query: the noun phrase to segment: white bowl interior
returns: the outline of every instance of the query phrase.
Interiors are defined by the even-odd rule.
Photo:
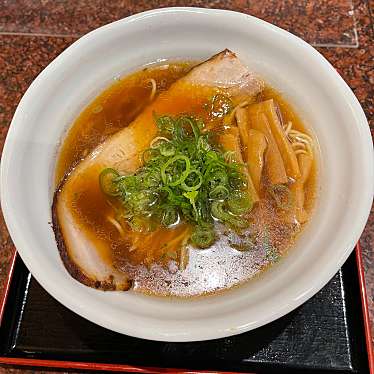
[[[149,339],[175,341],[203,340],[236,334],[262,325],[289,312],[317,292],[333,275],[343,263],[353,248],[366,222],[373,195],[373,161],[372,144],[365,117],[354,95],[329,64],[316,51],[296,37],[255,18],[234,12],[185,8],[174,8],[148,12],[119,21],[92,32],[75,43],[47,67],[31,86],[21,101],[13,120],[3,155],[1,175],[2,207],[13,240],[27,266],[45,289],[58,300],[77,313],[103,326],[122,333]],[[164,59],[205,59],[227,47],[237,53],[240,59],[274,86],[282,91],[318,139],[320,150],[319,175],[319,196],[313,217],[289,255],[257,279],[238,288],[217,296],[188,300],[149,297],[131,292],[101,292],[82,285],[69,276],[60,259],[51,227],[51,203],[53,195],[53,175],[58,144],[73,121],[86,104],[115,79],[146,64]]]

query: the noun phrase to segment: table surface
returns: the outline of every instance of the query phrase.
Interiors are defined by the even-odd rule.
[[[12,0],[0,0],[0,153],[1,153],[12,116],[21,97],[36,76],[53,59],[78,38],[87,32],[109,22],[146,10],[168,6],[195,6],[230,9],[253,15],[277,25],[296,34],[317,48],[331,63],[351,87],[361,104],[368,118],[372,135],[374,134],[374,50],[372,42],[374,38],[373,20],[374,0],[263,0],[259,2],[255,0],[216,0],[212,1],[196,0],[185,1],[179,0],[144,1],[130,0]],[[372,334],[374,338],[374,211],[372,206],[371,216],[361,237]],[[7,230],[0,209],[0,296],[9,270],[10,260],[15,249]],[[0,366],[0,373],[22,373],[40,371]]]

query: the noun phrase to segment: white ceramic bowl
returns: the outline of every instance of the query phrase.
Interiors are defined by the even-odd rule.
[[[351,252],[365,225],[373,198],[373,147],[365,116],[355,96],[330,64],[315,50],[300,39],[270,24],[250,16],[229,11],[188,8],[169,8],[142,13],[113,23],[96,30],[78,40],[50,64],[31,85],[22,99],[13,119],[3,152],[1,174],[2,207],[11,236],[23,260],[39,283],[56,299],[78,314],[100,325],[118,332],[143,338],[167,341],[186,341],[212,339],[236,334],[256,328],[284,315],[303,303],[321,289],[338,270]],[[181,300],[151,297],[131,292],[102,292],[84,286],[69,276],[60,259],[51,227],[51,204],[53,193],[53,175],[59,142],[72,122],[87,103],[99,93],[117,77],[137,69],[146,64],[164,59],[205,59],[225,48],[231,49],[251,68],[284,93],[316,135],[320,148],[320,195],[311,221],[288,256],[258,279],[221,295],[191,300]]]

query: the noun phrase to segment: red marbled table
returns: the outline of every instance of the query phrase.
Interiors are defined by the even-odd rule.
[[[372,134],[374,130],[374,106],[373,102],[374,84],[374,51],[372,41],[374,37],[372,13],[374,3],[369,0],[312,0],[308,1],[286,0],[265,0],[259,1],[231,0],[216,0],[212,1],[194,0],[189,1],[175,0],[148,1],[122,0],[62,0],[58,1],[48,0],[0,0],[0,154],[15,109],[21,97],[32,81],[47,64],[80,36],[96,27],[141,11],[166,6],[197,6],[232,9],[253,15],[275,24],[298,35],[313,45],[327,58],[343,77],[353,90],[362,105],[369,120]],[[361,239],[363,254],[372,334],[374,338],[374,214],[373,210]],[[0,296],[9,270],[10,259],[15,250],[7,230],[0,209]],[[0,366],[0,373],[36,372],[35,371]]]

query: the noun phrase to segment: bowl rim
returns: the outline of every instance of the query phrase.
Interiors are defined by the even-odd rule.
[[[184,336],[168,336],[166,341],[182,341],[205,340],[219,338],[237,334],[250,330],[268,323],[288,313],[303,303],[315,294],[327,283],[346,260],[353,249],[363,230],[369,215],[373,197],[374,185],[374,162],[373,147],[370,130],[364,113],[357,99],[350,88],[329,62],[313,47],[298,37],[285,30],[253,16],[229,10],[188,7],[169,7],[150,10],[127,17],[97,28],[78,39],[53,60],[37,77],[28,88],[18,105],[12,120],[4,146],[1,162],[0,178],[1,204],[5,221],[11,237],[23,260],[37,281],[58,301],[73,311],[85,318],[111,330],[142,338],[165,341],[165,336],[157,331],[137,331],[136,327],[127,326],[120,331],[110,323],[97,319],[94,311],[73,303],[66,292],[50,286],[47,277],[40,273],[32,273],[34,267],[32,257],[24,248],[28,247],[26,240],[22,237],[22,233],[18,230],[15,215],[8,201],[6,174],[7,167],[14,143],[16,123],[23,121],[24,104],[30,92],[42,79],[45,74],[55,68],[59,60],[76,50],[89,41],[93,36],[110,30],[119,24],[133,22],[149,16],[160,15],[170,15],[174,13],[201,13],[214,16],[228,15],[233,18],[237,17],[241,19],[246,18],[260,26],[269,29],[287,37],[300,47],[304,48],[318,58],[323,67],[335,81],[339,88],[341,93],[351,105],[357,122],[360,126],[361,134],[361,141],[364,146],[362,150],[366,156],[369,177],[372,183],[363,187],[363,192],[359,199],[364,199],[366,209],[356,221],[354,228],[350,234],[349,247],[345,248],[335,267],[324,272],[313,285],[299,298],[284,305],[274,313],[269,313],[265,315],[254,324],[241,326],[232,331],[214,331],[201,337],[196,333],[188,333]]]

